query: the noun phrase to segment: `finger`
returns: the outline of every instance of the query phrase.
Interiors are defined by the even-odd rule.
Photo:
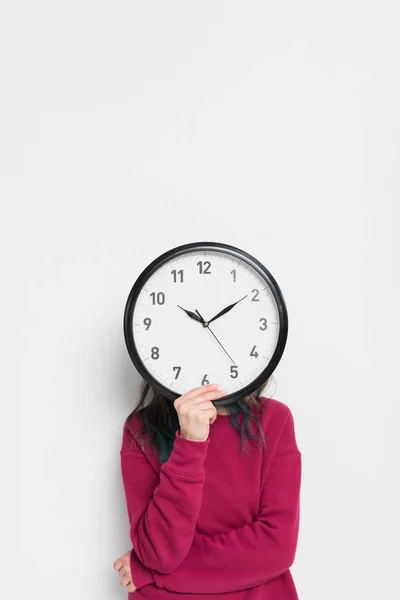
[[[121,569],[122,564],[121,559],[117,559],[113,564],[113,568],[118,571],[119,571],[120,567]]]
[[[191,399],[204,392],[204,391],[208,391],[217,389],[220,386],[217,384],[206,384],[208,385],[203,385],[189,390],[182,395],[181,398],[187,399]]]
[[[199,395],[192,399],[192,402],[190,402],[190,406],[192,406],[196,405],[196,406],[205,402],[209,402],[215,399],[221,398],[227,394],[227,390],[214,390],[216,391],[204,392],[205,393]]]
[[[127,587],[127,591],[132,593],[133,591],[134,593],[137,589],[133,582],[131,581]]]
[[[123,586],[128,586],[129,582],[130,584],[131,579],[130,575],[126,574],[120,578],[120,585]]]

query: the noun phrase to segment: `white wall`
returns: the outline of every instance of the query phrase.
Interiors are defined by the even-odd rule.
[[[127,598],[111,563],[129,548],[128,524],[119,469],[119,452],[123,420],[137,403],[138,378],[123,343],[122,318],[126,298],[137,275],[152,259],[173,246],[198,240],[216,240],[239,246],[259,258],[278,280],[288,305],[290,328],[287,348],[275,375],[277,386],[274,396],[293,408],[304,462],[301,533],[294,574],[301,600],[368,600],[399,597],[398,553],[400,490],[398,435],[399,282],[398,271],[400,106],[398,12],[397,2],[236,2],[232,1],[106,2],[3,2],[0,19],[0,147],[2,220],[2,493],[2,597],[12,600],[106,600]]]

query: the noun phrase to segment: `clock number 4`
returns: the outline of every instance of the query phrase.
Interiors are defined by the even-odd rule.
[[[250,357],[251,356],[255,358],[258,358],[259,355],[257,351],[256,353],[256,344],[252,349],[250,353]]]
[[[199,274],[202,275],[207,274],[211,274],[210,267],[211,269],[211,263],[208,261],[200,261],[196,263],[199,268]]]

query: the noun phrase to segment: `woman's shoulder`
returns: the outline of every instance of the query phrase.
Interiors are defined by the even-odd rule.
[[[138,433],[142,426],[143,422],[142,416],[143,414],[142,410],[139,411],[135,411],[128,416],[123,423],[122,442],[121,446],[121,450],[130,449],[134,449],[137,447],[138,437]]]
[[[281,436],[284,430],[286,430],[294,435],[294,421],[292,412],[288,405],[281,401],[261,395],[258,399],[259,403],[262,405],[263,409],[261,420],[263,424],[264,431],[271,437],[279,439]]]

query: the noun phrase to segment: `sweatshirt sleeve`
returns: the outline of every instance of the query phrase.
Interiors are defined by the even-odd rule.
[[[161,465],[159,474],[157,473],[140,447],[138,441],[130,434],[125,423],[120,454],[122,477],[130,526],[130,536],[133,546],[131,560],[132,577],[136,587],[154,582],[153,571],[157,571],[158,575],[172,573],[185,557],[192,545],[196,525],[202,502],[205,474],[204,463],[208,448],[209,440],[197,442],[181,438],[179,429],[175,435],[174,446],[167,461]]]
[[[301,454],[296,444],[292,413],[288,412],[277,447],[262,488],[259,512],[254,521],[241,527],[211,536],[196,533],[189,553],[174,573],[160,577],[156,573],[156,582],[175,592],[186,593],[224,593],[258,586],[284,573],[293,563],[297,546],[299,523],[299,501],[301,477]]]

